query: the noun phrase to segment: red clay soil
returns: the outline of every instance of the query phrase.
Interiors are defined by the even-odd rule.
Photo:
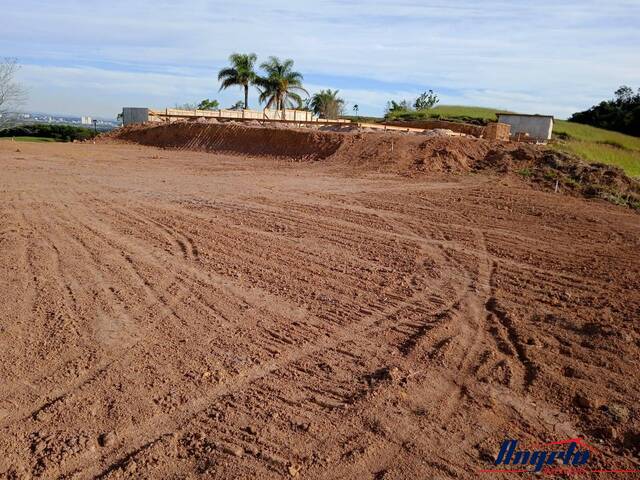
[[[98,141],[121,141],[172,149],[279,158],[297,161],[302,160],[328,161],[340,168],[348,167],[352,173],[375,172],[392,172],[407,176],[437,173],[466,173],[477,171],[516,175],[525,179],[533,187],[571,195],[602,198],[611,202],[640,210],[640,181],[628,178],[620,168],[602,164],[589,164],[569,155],[533,145],[490,141],[473,137],[427,136],[420,134],[381,132],[330,132],[311,129],[295,129],[274,125],[268,127],[250,126],[233,122],[220,124],[178,122],[153,126],[133,125],[102,136]]]
[[[474,161],[484,158],[491,147],[491,143],[473,138],[429,138],[423,135],[408,135],[400,133],[345,133],[321,131],[310,129],[299,129],[268,127],[255,127],[233,123],[213,124],[179,122],[154,126],[132,126],[116,131],[104,138],[108,141],[115,139],[156,147],[245,155],[266,156],[298,160],[335,160],[340,164],[393,171],[400,171],[409,169],[434,171],[467,172]]]
[[[465,479],[484,477],[505,438],[518,439],[523,447],[578,437],[593,447],[586,469],[640,469],[640,372],[640,217],[634,211],[603,202],[537,190],[514,176],[499,176],[482,170],[474,174],[405,176],[363,170],[335,159],[351,147],[344,140],[326,162],[295,162],[274,158],[172,150],[124,144],[28,144],[0,140],[0,478],[154,478]],[[586,471],[579,478],[609,478]],[[357,165],[367,160],[364,154],[350,161]],[[301,155],[314,155],[300,142]],[[637,478],[628,472],[611,478]]]
[[[282,157],[301,159],[324,159],[336,152],[342,142],[342,136],[337,134],[323,133],[307,129],[303,130],[253,127],[233,123],[215,124],[207,124],[181,122],[148,127],[135,125],[115,131],[112,137],[141,144],[166,148],[176,148],[190,150],[200,150],[225,153]]]

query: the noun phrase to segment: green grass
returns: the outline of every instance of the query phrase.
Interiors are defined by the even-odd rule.
[[[429,111],[431,115],[438,115],[442,117],[457,118],[462,118],[466,117],[473,118],[480,120],[493,121],[497,120],[495,113],[498,112],[506,112],[503,110],[490,108],[452,105],[441,105],[435,107]]]
[[[626,149],[640,151],[640,138],[631,136],[586,125],[570,122],[563,120],[555,120],[553,134],[563,134],[568,135],[573,140],[602,143],[615,144]]]
[[[12,138],[19,142],[56,142],[56,140],[51,138],[41,137],[40,137],[39,137],[17,136],[19,137],[0,137],[0,140],[9,140],[9,142]]]
[[[491,121],[496,121],[496,112],[505,110],[481,107],[475,107],[451,105],[441,105],[427,111],[404,111],[395,112],[389,115],[389,120],[420,120],[437,119],[480,124],[485,124]]]
[[[602,163],[621,167],[629,176],[636,177],[640,177],[640,151],[623,149],[600,143],[584,141],[567,141],[553,144],[551,148],[567,153],[574,154],[591,163]]]
[[[640,138],[581,124],[574,123],[561,120],[557,120],[554,124],[554,134],[559,137],[558,141],[552,144],[553,149],[576,155],[588,162],[594,163],[598,162],[621,167],[628,175],[636,178],[640,177]]]

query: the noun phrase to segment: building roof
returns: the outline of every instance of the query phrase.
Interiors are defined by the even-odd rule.
[[[507,115],[511,116],[532,117],[549,118],[554,119],[554,116],[552,115],[529,114],[524,114],[507,112],[496,112],[496,116],[500,116],[502,115],[507,116]]]

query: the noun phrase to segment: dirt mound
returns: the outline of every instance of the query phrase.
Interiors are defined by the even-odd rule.
[[[490,150],[485,157],[474,165],[474,170],[492,170],[502,173],[515,173],[539,188],[559,190],[588,197],[598,197],[619,205],[624,205],[640,210],[640,182],[627,176],[623,170],[617,167],[600,163],[587,163],[575,157],[549,149],[545,150],[531,145],[512,144]]]
[[[420,135],[407,135],[399,133],[360,133],[352,135],[345,135],[340,149],[333,155],[332,159],[348,165],[386,171],[393,171],[405,174],[411,174],[423,172],[434,172],[457,173],[468,172],[476,162],[484,158],[490,148],[490,144],[473,138],[457,138],[453,139],[447,136],[427,137]]]
[[[186,123],[140,127],[139,126],[127,127],[119,130],[112,138],[158,147],[260,156],[268,156],[315,160],[327,158],[339,148],[342,138],[333,134],[321,133],[310,130],[300,130],[246,126],[235,123],[217,124]]]
[[[154,126],[128,126],[102,137],[106,141],[120,140],[158,147],[245,155],[274,157],[301,160],[327,160],[356,172],[365,170],[413,175],[424,173],[464,173],[472,171],[484,171],[516,175],[536,188],[556,191],[589,197],[598,197],[614,203],[640,209],[640,183],[628,177],[618,168],[601,164],[589,164],[569,155],[527,144],[494,142],[471,137],[416,135],[396,132],[324,131],[313,129],[297,129],[280,126],[261,127],[237,123],[205,124],[181,122]]]
[[[491,146],[488,142],[470,138],[451,139],[448,135],[430,136],[383,132],[362,132],[345,129],[338,131],[266,127],[234,124],[205,124],[180,122],[168,125],[148,126],[129,126],[103,136],[106,141],[121,140],[157,147],[286,158],[301,160],[334,160],[343,164],[370,169],[408,173],[424,171],[431,172],[468,172],[474,163],[484,158]]]

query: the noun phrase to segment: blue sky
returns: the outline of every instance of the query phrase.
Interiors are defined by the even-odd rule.
[[[581,1],[417,0],[244,0],[222,1],[112,0],[108,2],[65,0],[3,0],[0,56],[17,57],[22,65],[19,77],[30,93],[25,109],[70,114],[112,117],[124,106],[170,107],[178,103],[194,103],[206,97],[215,98],[228,107],[243,97],[240,88],[219,92],[216,74],[231,52],[256,52],[261,60],[273,55],[294,59],[309,91],[330,87],[339,88],[349,107],[358,102],[361,114],[381,114],[388,99],[413,98],[423,90],[432,89],[441,95],[441,103],[486,106],[531,113],[553,114],[562,118],[609,97],[621,83],[640,88],[640,0]],[[250,100],[255,108],[257,99],[254,91]]]

